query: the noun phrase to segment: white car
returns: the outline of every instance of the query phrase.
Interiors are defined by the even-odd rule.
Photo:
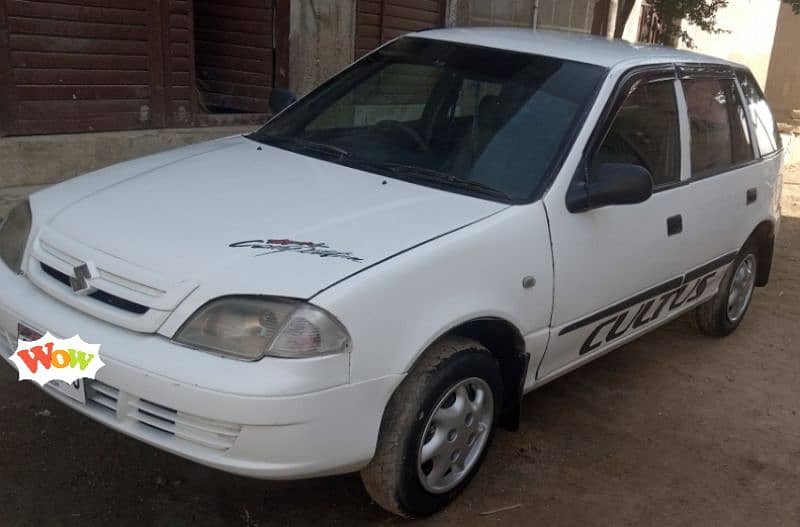
[[[8,358],[17,341],[45,333],[100,344],[104,366],[96,379],[69,388],[45,387],[58,400],[108,426],[161,449],[227,472],[267,479],[294,479],[358,471],[375,502],[404,517],[433,514],[455,498],[478,470],[497,426],[516,427],[522,395],[694,308],[700,329],[714,336],[728,335],[743,321],[755,287],[767,284],[780,213],[782,147],[763,94],[746,68],[710,57],[595,38],[503,29],[451,29],[417,33],[396,40],[365,57],[299,101],[276,89],[275,106],[290,105],[255,133],[210,142],[119,164],[38,192],[12,211],[0,233],[0,354]]]

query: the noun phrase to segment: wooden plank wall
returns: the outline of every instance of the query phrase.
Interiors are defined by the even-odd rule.
[[[0,137],[8,134],[10,129],[11,122],[10,111],[10,100],[11,92],[10,87],[12,80],[9,61],[9,53],[8,48],[9,38],[7,26],[6,4],[0,0]]]
[[[0,0],[0,136],[138,129],[248,123],[268,112],[268,100],[274,82],[288,88],[288,62],[289,0],[78,0]],[[206,113],[203,106],[225,110],[225,114]]]
[[[446,2],[441,0],[358,0],[357,12],[356,41],[356,57],[360,57],[376,48],[381,44],[409,32],[439,27],[444,25]]]
[[[289,50],[290,28],[290,4],[291,0],[275,0],[275,9],[274,13],[275,19],[273,26],[275,31],[274,46],[275,53],[274,58],[274,86],[280,88],[289,89],[289,75],[290,55]]]
[[[176,127],[190,126],[194,124],[197,97],[195,87],[195,55],[193,11],[193,0],[167,0],[162,3],[163,14],[162,29],[165,40],[162,46],[164,59],[164,97],[167,126]]]
[[[207,108],[225,109],[231,111],[267,113],[269,98],[273,84],[273,8],[263,0],[195,0],[196,69],[201,104]]]
[[[12,93],[7,95],[12,133],[25,134],[144,128],[157,125],[158,104],[154,102],[152,73],[157,66],[150,55],[154,15],[149,0],[60,0],[56,2],[36,0],[7,0],[8,56],[13,80]]]

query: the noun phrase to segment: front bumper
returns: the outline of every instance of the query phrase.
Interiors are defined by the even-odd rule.
[[[0,356],[7,358],[14,350],[19,322],[64,338],[78,334],[88,342],[101,344],[101,355],[106,365],[98,373],[96,382],[88,381],[87,403],[83,405],[45,387],[44,391],[67,405],[105,425],[161,449],[214,468],[241,475],[267,479],[294,479],[349,472],[362,468],[373,456],[384,407],[403,376],[393,375],[357,384],[348,383],[349,356],[332,356],[311,360],[266,359],[250,364],[181,347],[160,336],[137,333],[108,324],[77,311],[49,297],[28,281],[0,265]]]

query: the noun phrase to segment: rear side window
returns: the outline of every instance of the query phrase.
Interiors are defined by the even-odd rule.
[[[680,181],[680,139],[678,113],[673,81],[660,81],[640,85],[628,96],[618,111],[611,126],[593,160],[593,167],[605,163],[623,163],[643,166],[651,172],[656,189]]]
[[[718,173],[755,159],[744,110],[733,79],[717,78],[682,80],[688,109],[691,135],[691,155],[692,173],[694,177],[702,177]]]
[[[769,107],[759,86],[751,73],[744,71],[737,71],[737,76],[741,85],[748,111],[755,130],[756,142],[763,157],[775,152],[781,148],[781,138]]]

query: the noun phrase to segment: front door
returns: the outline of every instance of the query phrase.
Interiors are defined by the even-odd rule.
[[[550,221],[555,265],[555,299],[550,346],[537,372],[539,380],[577,365],[629,339],[698,298],[707,288],[702,276],[684,280],[685,272],[703,264],[692,250],[692,241],[683,230],[691,188],[684,184],[689,176],[688,159],[682,155],[682,130],[688,127],[680,112],[684,105],[674,67],[649,68],[629,75],[621,83],[614,101],[589,143],[579,177],[591,179],[592,169],[604,163],[624,163],[645,166],[653,176],[654,192],[651,198],[641,204],[603,207],[584,212],[572,213],[567,210],[563,193],[550,192],[545,199]]]

